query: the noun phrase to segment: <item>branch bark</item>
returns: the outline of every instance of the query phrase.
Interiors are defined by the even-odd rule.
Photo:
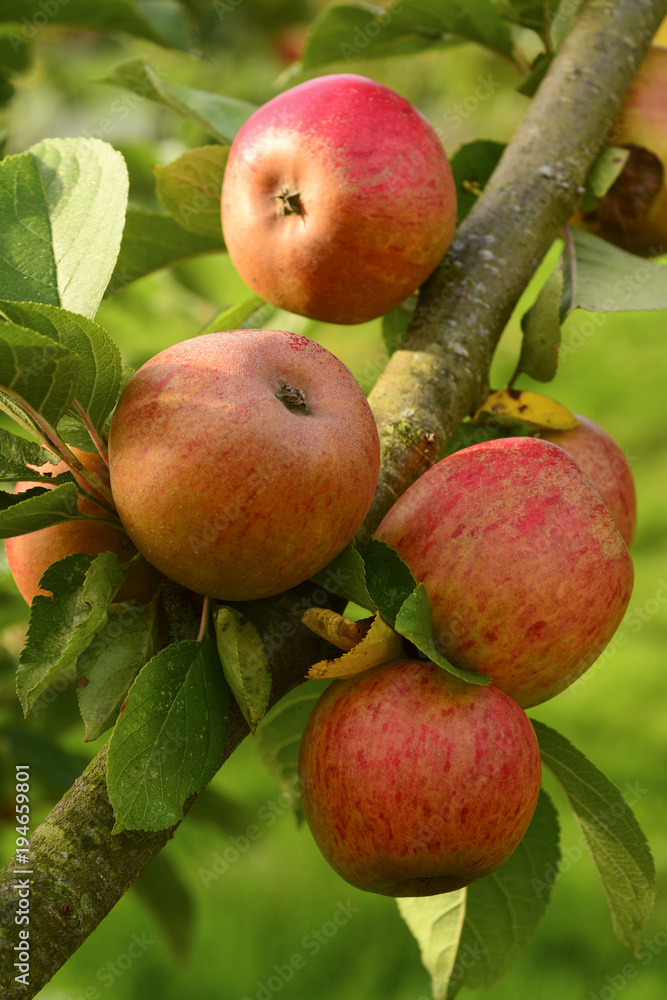
[[[378,489],[358,541],[366,542],[396,498],[436,460],[463,417],[475,411],[487,395],[490,364],[499,339],[526,285],[578,204],[584,178],[601,149],[628,88],[667,9],[666,0],[588,0],[483,193],[458,230],[452,247],[421,291],[419,303],[400,349],[396,351],[369,398],[379,427],[383,458]]]
[[[382,466],[378,490],[359,540],[367,540],[395,498],[432,464],[463,417],[475,409],[487,392],[490,365],[497,342],[524,288],[579,201],[578,189],[603,143],[616,113],[661,20],[667,15],[667,0],[588,0],[484,192],[460,229],[450,251],[424,288],[405,339],[370,396],[382,442]],[[177,827],[157,833],[137,832],[112,836],[113,814],[105,789],[106,751],[102,750],[31,838],[31,962],[30,987],[14,982],[18,927],[13,923],[18,901],[14,859],[0,873],[0,983],[5,1000],[27,1000],[35,995],[95,928],[174,833]],[[274,701],[302,681],[306,666],[328,653],[298,620],[313,596],[308,584],[273,600],[244,606],[263,636],[285,634],[284,625],[290,622],[292,635],[273,655]],[[239,712],[232,719],[221,765],[248,733]]]

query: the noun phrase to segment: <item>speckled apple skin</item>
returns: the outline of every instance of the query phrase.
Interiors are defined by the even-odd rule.
[[[357,324],[385,314],[417,289],[440,261],[452,239],[456,222],[456,193],[448,159],[433,128],[414,106],[383,84],[354,74],[335,74],[307,81],[275,97],[255,112],[239,131],[231,147],[222,190],[222,223],[227,250],[242,279],[259,295],[281,308],[327,322]],[[280,215],[276,198],[282,191],[299,192],[303,213]]]
[[[488,441],[462,450],[437,463],[401,496],[377,528],[376,537],[395,548],[427,590],[436,642],[454,665],[486,673],[524,708],[551,699],[580,676],[600,654],[618,627],[630,598],[634,569],[625,543],[591,479],[567,452],[548,441],[524,437]]]
[[[108,550],[116,555],[122,564],[134,557],[137,550],[123,530],[98,521],[74,520],[4,540],[5,550],[9,566],[18,589],[29,605],[36,595],[46,596],[49,592],[38,587],[41,577],[51,564],[74,553],[98,555]],[[135,599],[147,602],[155,591],[159,577],[156,571],[141,560],[129,573],[118,592],[118,600]],[[72,448],[74,453],[84,466],[108,482],[108,468],[98,454]],[[77,505],[81,513],[97,516],[108,515],[90,499],[79,497]],[[41,467],[41,471],[55,476],[71,470],[62,462],[54,466],[49,464]],[[13,492],[21,493],[38,486],[52,488],[47,484],[31,482],[18,482]]]
[[[622,450],[609,434],[593,421],[579,414],[575,414],[581,425],[571,430],[543,432],[541,437],[565,449],[589,475],[611,513],[629,549],[633,539],[636,525],[636,493],[632,473],[627,459]]]
[[[123,525],[141,553],[171,579],[198,593],[227,601],[268,597],[296,585],[324,567],[351,540],[370,506],[379,472],[379,443],[375,420],[362,391],[352,374],[335,356],[309,338],[278,330],[238,330],[214,333],[182,342],[159,353],[136,372],[123,392],[111,424],[109,446],[112,493]],[[276,397],[283,383],[302,393],[309,412],[292,412]]]
[[[348,883],[369,891],[394,896],[423,896],[452,891],[497,870],[515,850],[530,823],[539,794],[541,773],[539,747],[528,717],[512,699],[496,687],[466,684],[430,663],[398,659],[333,684],[321,696],[309,718],[300,744],[299,771],[304,811],[315,840],[327,861]]]

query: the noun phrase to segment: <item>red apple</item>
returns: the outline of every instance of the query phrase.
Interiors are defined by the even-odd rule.
[[[111,424],[109,445],[112,492],[123,525],[141,553],[171,579],[198,593],[224,600],[242,600],[272,596],[301,582],[326,565],[351,540],[370,506],[379,471],[379,442],[374,418],[362,391],[349,370],[332,354],[309,338],[278,330],[234,330],[201,336],[170,347],[151,359],[132,377],[122,395]]]
[[[652,44],[619,112],[610,140],[615,145],[630,148],[630,156],[621,174],[604,197],[599,200],[594,211],[584,215],[577,213],[572,224],[586,229],[633,253],[646,256],[655,256],[667,253],[667,47]]]
[[[452,891],[497,870],[515,850],[530,823],[540,789],[541,770],[539,748],[529,719],[514,701],[496,687],[466,684],[430,663],[398,659],[344,680],[334,681],[317,702],[304,731],[298,760],[304,811],[315,840],[327,861],[347,882],[368,891],[395,896],[422,896]]]
[[[46,595],[50,592],[39,588],[39,582],[43,574],[51,564],[73,553],[80,553],[98,555],[108,550],[116,555],[122,564],[130,560],[136,553],[136,549],[120,526],[116,528],[100,521],[73,520],[5,540],[5,549],[9,566],[19,591],[30,605],[37,594]],[[140,561],[130,572],[118,592],[117,599],[122,600],[136,599],[148,602],[157,585],[157,572],[151,567]],[[73,452],[86,468],[108,482],[108,469],[98,453],[84,452],[72,447]],[[90,499],[80,496],[77,503],[80,513],[98,516],[108,515]],[[63,461],[55,466],[46,463],[39,471],[56,475],[68,471],[68,466]],[[18,482],[13,492],[20,493],[45,484],[32,482]],[[89,492],[93,491],[76,476],[77,480]]]
[[[542,432],[541,437],[565,449],[589,475],[611,513],[629,549],[633,538],[636,524],[636,495],[634,483],[628,460],[621,449],[606,431],[591,420],[579,414],[575,414],[581,425],[571,430]]]
[[[451,242],[456,222],[456,193],[447,157],[432,127],[418,110],[386,86],[358,75],[342,74],[312,79],[277,96],[256,111],[238,132],[230,151],[222,191],[222,222],[227,249],[241,277],[256,293],[279,307],[319,320],[336,323],[360,323],[383,315],[416,290],[439,262]]]
[[[279,31],[272,41],[272,47],[281,62],[288,65],[300,59],[304,48],[308,33],[308,29],[307,25],[297,23],[289,26]]]
[[[487,441],[464,449],[445,458],[418,479],[395,503],[379,526],[375,536],[395,548],[428,593],[435,639],[453,665],[489,674],[495,683],[526,708],[551,698],[579,677],[601,653],[619,625],[632,591],[633,569],[627,546],[589,476],[568,453],[551,442],[525,437]]]

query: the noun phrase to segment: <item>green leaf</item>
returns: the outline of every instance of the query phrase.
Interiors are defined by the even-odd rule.
[[[128,186],[127,170],[122,156],[109,145],[96,139],[66,138],[45,140],[23,153],[8,157],[0,163],[0,214],[3,224],[0,234],[0,298],[7,300],[40,302],[63,307],[90,318],[94,316],[114,267],[121,241]]]
[[[0,482],[35,481],[47,482],[47,478],[28,466],[42,466],[49,462],[54,466],[60,460],[50,452],[33,442],[0,428]],[[51,482],[55,477],[50,477]]]
[[[457,191],[457,224],[465,218],[476,202],[477,198],[487,183],[496,167],[505,148],[504,144],[488,140],[477,140],[461,147],[451,159],[450,163]]]
[[[456,667],[445,658],[437,647],[433,636],[431,618],[426,591],[423,584],[419,584],[415,590],[407,597],[396,616],[394,626],[397,632],[409,640],[432,661],[455,676],[470,683],[483,685],[491,682],[491,678],[481,673]]]
[[[155,166],[157,195],[163,205],[181,226],[190,232],[221,239],[221,191],[225,168],[229,152],[229,146],[213,145],[187,151],[166,166]]]
[[[257,725],[267,711],[272,685],[272,678],[266,653],[262,640],[253,624],[239,611],[231,607],[221,606],[215,616],[216,643],[225,678],[252,732],[256,731]]]
[[[313,22],[306,40],[300,63],[288,72],[290,77],[301,71],[306,72],[340,61],[348,62],[358,59],[376,58],[407,55],[435,47],[444,48],[460,44],[460,39],[442,37],[437,33],[421,33],[403,25],[397,10],[400,4],[394,4],[386,9],[368,4],[342,4],[326,8]]]
[[[217,313],[213,318],[203,329],[199,331],[199,335],[204,335],[208,333],[239,329],[252,329],[261,328],[270,320],[277,310],[274,306],[266,302],[259,296],[253,295],[230,307],[226,307]]]
[[[95,740],[114,724],[121,706],[134,679],[142,667],[154,654],[156,642],[156,608],[154,604],[140,605],[122,603],[109,605],[106,623],[95,633],[90,644],[77,659],[77,695],[80,712],[85,725],[85,741]]]
[[[558,10],[561,0],[493,0],[496,6],[503,17],[510,22],[534,31],[543,38],[550,17]]]
[[[667,266],[656,261],[635,256],[589,233],[573,229],[571,231],[576,261],[573,268],[567,243],[565,250],[565,283],[563,300],[565,316],[577,308],[598,312],[661,310],[667,309]]]
[[[497,872],[473,883],[467,889],[466,912],[457,958],[458,962],[466,953],[470,955],[476,946],[479,960],[464,971],[463,984],[469,989],[488,989],[511,969],[534,939],[540,922],[550,902],[551,887],[544,877],[557,869],[560,858],[560,834],[557,813],[549,796],[541,790],[536,809],[526,834],[513,854]]]
[[[164,213],[130,207],[127,213],[125,229],[117,264],[107,290],[107,295],[115,294],[134,281],[148,274],[202,254],[221,252],[225,249],[221,234],[216,238],[194,234],[184,229],[170,216]]]
[[[383,8],[366,4],[333,6],[323,11],[313,23],[301,58],[301,69],[309,71],[332,62],[410,54],[435,47],[448,47],[464,41],[473,41],[511,59],[513,52],[511,32],[490,0],[422,0],[407,5],[401,0]]]
[[[190,640],[175,643],[161,650],[143,668],[132,686],[111,738],[109,746],[107,783],[110,800],[116,814],[115,834],[129,829],[162,830],[182,820],[185,801],[205,787],[220,767],[229,721],[229,694],[214,644],[208,637],[201,642]]]
[[[602,151],[592,166],[586,179],[586,194],[582,202],[581,207],[584,212],[594,210],[597,199],[604,197],[623,171],[630,154],[630,150],[622,147],[610,146]]]
[[[396,900],[400,914],[419,945],[422,963],[431,977],[431,989],[434,1000],[449,1000],[456,995],[461,984],[461,976],[456,966],[466,905],[466,888],[447,893],[421,897],[403,897]]]
[[[351,542],[325,567],[312,577],[313,581],[324,587],[329,591],[372,611],[376,612],[377,608],[368,592],[366,584],[366,568],[364,560],[356,548],[355,543]]]
[[[0,493],[0,538],[9,538],[25,534],[68,521],[89,518],[78,510],[77,502],[80,492],[76,482],[69,482],[52,489],[33,489],[17,494]]]
[[[262,719],[253,737],[253,742],[261,759],[280,787],[290,806],[296,812],[299,822],[303,819],[298,780],[298,757],[301,738],[305,724],[316,702],[329,684],[331,680],[308,680],[285,695]]]
[[[554,53],[551,52],[547,53],[540,53],[532,63],[530,75],[516,88],[518,93],[528,97],[534,96],[546,75],[550,67],[554,57]]]
[[[81,362],[76,390],[76,401],[99,434],[103,433],[106,420],[112,412],[118,399],[122,374],[122,363],[119,349],[105,329],[86,317],[52,305],[29,303],[0,301],[0,315],[4,315],[11,323],[34,330],[75,354]],[[4,331],[0,324],[0,337]]]
[[[166,84],[143,56],[136,56],[116,64],[101,81],[120,86],[144,98],[164,106],[197,125],[206,133],[223,143],[231,143],[239,129],[257,108],[248,102],[176,84]]]
[[[37,414],[54,428],[71,405],[76,391],[82,363],[74,353],[54,343],[51,339],[26,328],[0,322],[0,408],[28,430],[35,433]],[[42,430],[36,430],[42,441],[44,436]]]
[[[189,5],[187,0],[136,0],[137,5],[153,31],[157,33],[167,44],[176,49],[187,50],[192,46],[192,27],[187,9]]]
[[[394,625],[398,614],[406,600],[417,587],[417,583],[408,567],[399,556],[397,552],[384,542],[373,539],[364,548],[363,557],[365,568],[367,590],[378,611],[389,624]],[[355,598],[349,598],[358,603]]]
[[[140,2],[133,0],[105,0],[94,4],[89,0],[55,0],[51,6],[44,0],[2,0],[2,16],[3,20],[20,22],[16,29],[16,45],[26,44],[31,36],[26,28],[26,21],[32,34],[48,19],[49,24],[88,28],[101,32],[114,34],[122,32],[152,41],[163,46],[172,46],[174,42],[164,11],[159,10],[164,4]]]
[[[512,381],[522,372],[541,382],[550,382],[557,372],[559,350],[561,341],[560,314],[564,283],[562,257],[540,292],[534,304],[523,317],[521,323],[523,338],[518,366]]]
[[[655,867],[647,841],[628,804],[610,780],[562,735],[544,724],[533,720],[543,761],[550,769],[562,787],[579,825],[598,872],[609,904],[615,934],[624,946],[636,955],[642,931],[653,909],[656,894]]]
[[[0,29],[0,66],[4,70],[8,70],[14,73],[23,72],[29,68],[32,63],[34,49],[31,41],[21,37],[15,26],[11,25],[2,25]]]
[[[397,899],[399,910],[419,945],[424,966],[431,975],[434,1000],[452,1000],[463,986],[469,989],[489,988],[510,970],[532,941],[549,901],[550,886],[536,890],[535,881],[547,871],[555,870],[559,859],[559,830],[556,812],[547,794],[541,791],[533,819],[520,845],[504,865],[492,875],[474,882],[466,888],[450,893],[427,897]]]
[[[52,592],[53,598],[39,595],[32,602],[26,646],[21,652],[17,674],[17,690],[25,716],[53,681],[62,677],[69,679],[73,677],[76,660],[88,645],[96,631],[106,623],[108,602],[125,574],[113,553],[106,552],[98,556],[75,554],[68,556],[49,567],[41,578],[41,587]]]

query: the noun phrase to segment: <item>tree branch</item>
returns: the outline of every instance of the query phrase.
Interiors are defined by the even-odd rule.
[[[377,420],[382,448],[381,481],[358,541],[365,542],[398,496],[435,462],[463,417],[475,411],[488,393],[488,375],[495,348],[515,306],[542,259],[577,206],[586,174],[603,146],[617,112],[667,8],[666,0],[588,0],[550,69],[485,190],[458,230],[448,254],[422,289],[418,305],[400,349],[396,351],[369,398]]]
[[[487,392],[490,363],[500,334],[534,271],[576,206],[579,188],[604,139],[628,87],[667,8],[667,0],[588,0],[489,184],[458,233],[451,250],[425,287],[403,345],[394,355],[370,397],[380,430],[383,454],[380,484],[362,536],[368,538],[396,497],[436,460],[442,448],[464,416],[472,411]],[[30,1000],[86,938],[176,831],[111,834],[114,819],[105,786],[106,752],[102,750],[31,838],[31,975],[28,989],[14,981],[17,894],[13,860],[0,872],[0,917],[5,936],[0,954],[0,982],[5,1000]],[[290,635],[279,649],[270,641],[275,701],[301,681],[308,665],[324,656],[319,640],[299,624],[300,615],[312,600],[312,586],[305,585],[278,598],[243,605],[263,636]],[[248,732],[238,711],[233,715],[222,764]]]

